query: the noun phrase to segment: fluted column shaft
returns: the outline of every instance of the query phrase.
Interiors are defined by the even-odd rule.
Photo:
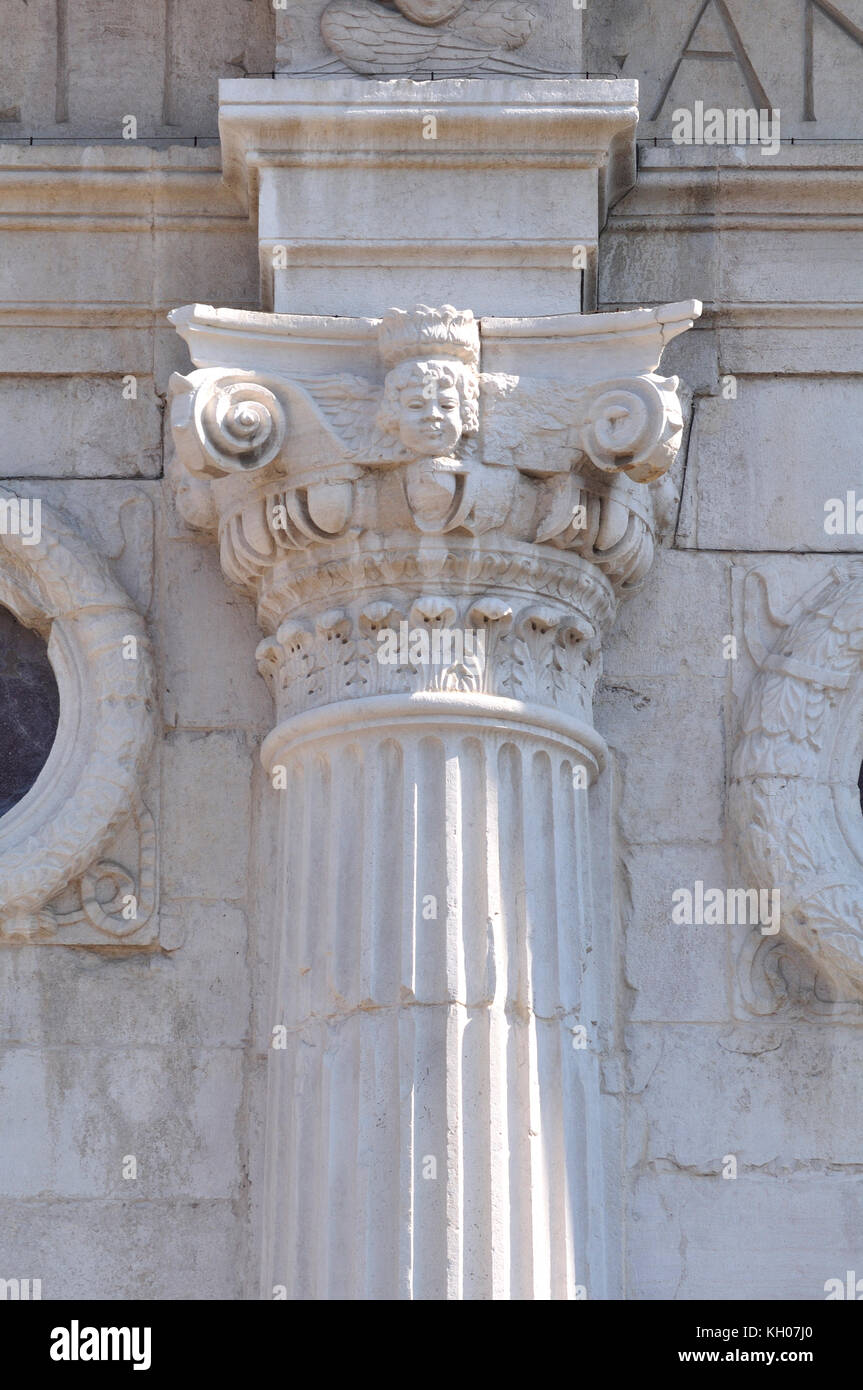
[[[268,1226],[264,1281],[297,1298],[569,1298],[588,1282],[587,1138],[594,1081],[591,1058],[578,1046],[583,972],[592,945],[586,783],[602,753],[596,734],[548,710],[442,692],[421,697],[384,697],[334,707],[281,724],[264,749],[268,763],[286,768],[281,820],[282,929],[275,995],[288,1038],[271,1060],[271,1142],[268,1157]]]

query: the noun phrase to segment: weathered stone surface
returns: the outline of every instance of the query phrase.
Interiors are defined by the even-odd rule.
[[[147,954],[128,954],[121,959],[91,952],[54,952],[30,947],[0,952],[0,973],[8,1000],[0,1042],[37,1048],[50,1041],[57,1048],[75,1049],[83,1072],[98,1048],[110,1053],[122,1041],[123,1047],[204,1048],[227,1044],[238,1048],[249,1039],[251,998],[247,950],[248,923],[242,912],[232,905],[188,900],[162,903],[163,938],[175,944],[174,924],[182,929],[181,949]]]
[[[629,844],[665,844],[699,841],[716,844],[722,837],[723,791],[724,684],[720,678],[674,679],[643,677],[633,680],[608,677],[598,688],[596,707],[597,727],[615,750],[621,767],[622,795],[619,826]],[[673,730],[675,765],[667,765],[669,730]]]
[[[161,472],[161,408],[149,377],[140,378],[138,400],[123,399],[123,382],[119,376],[115,381],[79,378],[32,382],[31,378],[5,379],[0,384],[0,408],[4,423],[0,453],[0,469],[8,478],[40,476],[123,477],[155,477]],[[45,428],[34,435],[32,424],[34,411],[38,413]],[[63,448],[58,453],[56,439],[63,438]]]
[[[0,1049],[0,1081],[6,1101],[14,1109],[16,1124],[5,1145],[0,1191],[3,1197],[113,1197],[124,1200],[132,1189],[137,1200],[159,1200],[169,1196],[230,1197],[237,1194],[241,1179],[237,1146],[223,1142],[238,1123],[242,1091],[242,1055],[237,1049],[213,1048],[194,1054],[190,1066],[173,1044],[167,1048],[123,1048],[118,1038],[112,1050],[45,1046],[38,1051],[23,1046]],[[137,1159],[137,1178],[122,1176],[125,1156]]]
[[[854,1118],[859,1101],[863,1030],[836,1025],[798,1024],[793,1027],[769,1020],[723,1027],[682,1025],[653,1030],[651,1025],[633,1025],[628,1042],[635,1051],[642,1051],[641,1029],[651,1028],[655,1049],[650,1076],[633,1108],[639,1112],[646,1136],[641,1162],[657,1172],[679,1170],[702,1174],[720,1174],[724,1155],[735,1154],[739,1173],[756,1169],[764,1176],[852,1170],[859,1164],[859,1141]],[[709,1105],[693,1104],[704,1075],[712,1078]]]
[[[845,1279],[846,1270],[859,1270],[859,1236],[856,1223],[863,1184],[860,1175],[804,1176],[783,1179],[747,1174],[736,1179],[651,1174],[638,1179],[631,1202],[628,1295],[632,1299],[805,1301],[824,1299],[827,1279]]]
[[[90,1298],[97,1300],[167,1299],[171,1300],[236,1299],[244,1296],[243,1273],[237,1258],[239,1234],[233,1203],[225,1199],[196,1200],[142,1200],[125,1195],[111,1200],[61,1200],[44,1197],[23,1201],[0,1201],[0,1217],[4,1233],[4,1259],[9,1270],[33,1271],[16,1277],[42,1278],[42,1299]]]
[[[166,738],[163,804],[163,881],[165,894],[179,898],[242,899],[247,889],[250,775],[249,752],[245,739],[215,732],[204,734],[176,732]],[[230,815],[225,815],[225,806],[230,806]]]
[[[678,1022],[720,1021],[729,1017],[728,987],[731,944],[728,927],[700,924],[686,925],[673,922],[674,893],[681,888],[693,891],[697,879],[708,887],[725,887],[728,877],[724,856],[719,846],[679,846],[635,847],[623,856],[632,897],[625,924],[625,964],[627,985],[636,992],[630,1003],[629,1016],[633,1021]]]
[[[857,440],[863,416],[859,394],[851,378],[782,379],[740,378],[735,401],[713,396],[697,402],[682,506],[681,525],[687,546],[707,550],[773,551],[777,549],[847,552],[863,548],[863,535],[847,534],[845,496],[858,478]],[[842,533],[830,534],[825,523],[831,514],[827,507],[831,499],[841,500]],[[813,476],[812,460],[817,454],[819,465]]]
[[[731,617],[730,561],[725,557],[697,555],[663,547],[658,550],[654,565],[642,588],[621,607],[620,613],[604,650],[604,673],[607,684],[625,678],[646,676],[722,678],[728,672],[728,662],[723,656],[723,637],[732,632]]]
[[[812,0],[812,43],[810,52],[806,27],[807,0],[761,0],[757,8],[738,0],[703,5],[702,0],[679,0],[671,10],[662,0],[625,1],[607,5],[586,5],[584,30],[585,64],[592,70],[601,68],[640,80],[642,115],[640,137],[669,139],[673,129],[673,111],[701,99],[707,107],[767,107],[781,110],[783,137],[859,139],[863,133],[860,112],[844,96],[860,79],[863,63],[859,33],[863,20],[861,0],[847,0],[826,7]],[[829,10],[857,29],[857,38],[844,31]],[[701,57],[684,58],[675,77],[674,69],[686,49],[701,52]],[[702,56],[713,52],[731,54],[731,61]],[[811,74],[812,96],[807,100],[807,73]],[[742,48],[734,62],[734,38]]]
[[[170,0],[169,4],[138,5],[134,0],[87,0],[86,4],[61,2],[56,4],[19,5],[10,16],[0,62],[0,129],[6,137],[87,138],[93,142],[120,139],[126,115],[136,116],[139,137],[217,137],[217,78],[272,70],[274,47],[273,7],[269,4],[237,4],[230,0]]]
[[[778,320],[800,330],[800,350],[805,353],[810,331],[836,322],[836,314],[852,329],[860,294],[851,266],[859,253],[861,228],[856,214],[861,180],[861,155],[858,141],[784,143],[774,157],[764,158],[757,147],[639,145],[639,182],[613,209],[604,235],[598,297],[604,304],[639,303],[644,298],[675,297],[677,285],[689,285],[715,311],[720,325],[743,322],[757,332]],[[859,330],[851,338],[859,348]],[[758,308],[746,314],[748,304]]]
[[[180,541],[165,541],[162,565],[165,638],[165,671],[164,718],[171,727],[207,729],[246,726],[266,732],[270,717],[270,699],[264,680],[249,680],[248,650],[257,642],[254,608],[244,597],[226,589],[213,549],[187,537]]]

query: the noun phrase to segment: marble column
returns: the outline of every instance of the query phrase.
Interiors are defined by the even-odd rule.
[[[608,315],[479,320],[468,310],[422,304],[358,320],[187,307],[172,316],[199,367],[172,382],[173,482],[183,516],[217,535],[226,579],[255,600],[264,635],[256,659],[274,694],[277,722],[261,749],[279,822],[279,913],[273,983],[261,1296],[267,1298],[559,1299],[604,1296],[607,1229],[601,1198],[602,1132],[598,1060],[586,1022],[595,1017],[588,787],[604,768],[605,748],[592,723],[592,699],[603,642],[619,603],[646,575],[670,496],[667,475],[683,433],[676,381],[656,374],[663,347],[700,312],[695,302]]]

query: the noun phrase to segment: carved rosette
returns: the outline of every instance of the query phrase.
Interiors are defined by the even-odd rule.
[[[200,369],[172,381],[172,421],[177,452],[172,472],[181,511],[190,524],[218,532],[222,566],[228,580],[256,600],[265,638],[258,648],[258,665],[272,687],[280,718],[353,697],[449,689],[560,707],[590,723],[591,700],[601,661],[601,644],[621,597],[636,588],[651,567],[660,514],[668,502],[667,472],[679,450],[683,423],[676,381],[654,373],[665,340],[691,325],[699,307],[688,303],[671,310],[595,316],[589,340],[580,319],[552,371],[539,375],[532,346],[542,320],[529,323],[524,374],[493,370],[501,329],[489,355],[480,322],[451,306],[390,311],[379,320],[357,320],[349,355],[341,346],[345,322],[213,311],[198,307],[171,316],[192,343],[205,342]],[[619,370],[599,382],[590,378],[599,340]],[[335,355],[352,357],[350,372],[315,369]],[[241,365],[212,366],[234,339]],[[521,324],[511,320],[506,348],[510,367]]]

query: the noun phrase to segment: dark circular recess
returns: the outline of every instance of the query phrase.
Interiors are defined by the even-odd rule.
[[[55,676],[48,658],[46,643],[38,634],[20,624],[7,609],[0,607],[0,815],[6,814],[30,790],[47,760],[56,734],[59,715],[59,693]]]

